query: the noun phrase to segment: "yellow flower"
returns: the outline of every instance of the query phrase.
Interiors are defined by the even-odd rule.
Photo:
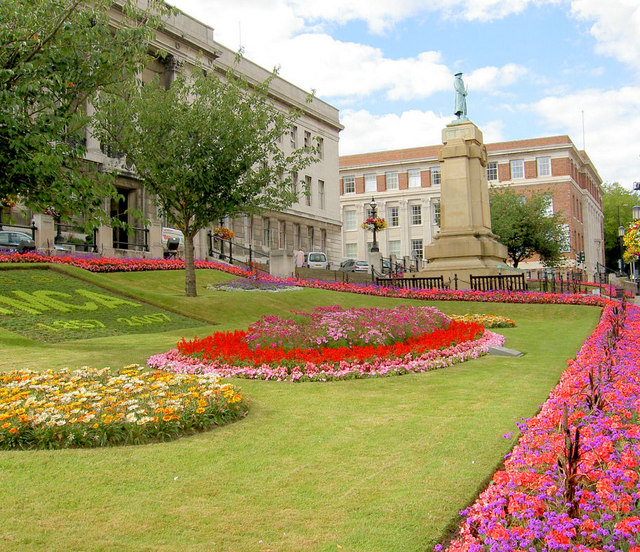
[[[5,429],[10,428],[12,424],[8,422],[4,424],[0,427],[0,428]]]

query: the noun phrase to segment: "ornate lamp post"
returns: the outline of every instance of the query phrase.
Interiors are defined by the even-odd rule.
[[[623,240],[625,232],[625,228],[622,224],[618,227],[619,247],[619,267],[621,275],[624,275],[624,271],[623,250]]]
[[[373,237],[373,241],[371,249],[371,253],[378,253],[379,251],[376,235],[377,233],[377,228],[375,223],[372,228]],[[377,204],[373,196],[369,205],[371,209],[371,217],[376,220],[377,216]]]

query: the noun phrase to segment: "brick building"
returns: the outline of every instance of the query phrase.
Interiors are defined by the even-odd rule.
[[[340,156],[340,199],[343,227],[343,256],[349,258],[365,258],[372,239],[371,233],[361,229],[360,224],[365,219],[372,196],[377,201],[379,215],[387,218],[388,228],[378,234],[382,256],[413,257],[422,258],[424,247],[430,243],[439,230],[440,204],[440,166],[438,155],[441,145],[344,156]],[[604,261],[604,247],[601,179],[595,167],[585,152],[578,149],[567,135],[533,139],[486,144],[488,155],[487,176],[490,187],[511,186],[525,196],[533,191],[547,193],[551,196],[553,212],[561,212],[566,222],[566,237],[565,256],[567,266],[576,266],[578,252],[585,252],[584,268],[590,277]],[[541,266],[536,258],[519,265],[523,268],[537,268]]]

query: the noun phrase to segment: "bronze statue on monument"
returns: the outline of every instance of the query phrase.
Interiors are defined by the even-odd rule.
[[[496,275],[509,270],[506,265],[507,249],[492,232],[487,178],[486,174],[487,154],[482,133],[475,124],[467,118],[467,91],[461,77],[463,73],[456,73],[454,82],[456,119],[442,131],[443,145],[438,155],[441,166],[441,209],[440,230],[433,242],[426,247],[424,253],[429,262],[421,272],[426,276],[444,275],[445,279],[457,277],[462,284],[469,281],[469,276]]]

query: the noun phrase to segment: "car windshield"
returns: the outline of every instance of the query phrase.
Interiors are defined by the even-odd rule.
[[[309,262],[324,262],[326,259],[325,255],[320,253],[314,253],[309,255]]]

